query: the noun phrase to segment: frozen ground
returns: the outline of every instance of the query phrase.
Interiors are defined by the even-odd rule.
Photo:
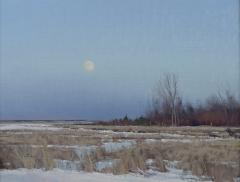
[[[36,169],[32,170],[24,169],[20,169],[18,170],[6,170],[0,171],[0,181],[3,182],[33,182],[31,181],[38,182],[63,182],[67,181],[76,182],[137,182],[158,182],[162,181],[163,182],[182,182],[199,181],[196,177],[189,175],[186,177],[181,176],[181,174],[177,172],[159,173],[161,172],[152,172],[152,175],[147,177],[142,175],[134,174],[120,175],[116,175],[100,173],[90,173],[70,171],[64,171],[59,169],[55,169],[51,171],[44,171]]]
[[[21,123],[17,124],[15,123],[12,123],[8,124],[0,124],[0,130],[47,130],[56,131],[62,129],[60,128],[54,127],[53,125],[47,124],[37,124]]]
[[[197,147],[200,145],[205,147],[207,153],[210,157],[217,158],[209,155],[208,150],[216,151],[213,145],[235,146],[236,139],[228,136],[224,129],[213,128],[214,130],[208,130],[208,128],[163,128],[159,127],[145,128],[140,128],[122,127],[105,129],[100,126],[91,126],[51,123],[18,123],[0,123],[0,167],[2,159],[4,165],[9,166],[10,162],[14,164],[12,167],[3,167],[11,170],[0,170],[0,182],[33,182],[44,181],[59,182],[63,181],[100,182],[115,182],[122,181],[131,182],[135,181],[144,182],[146,181],[151,182],[159,181],[168,182],[197,181],[209,181],[210,178],[199,177],[201,175],[193,171],[185,171],[177,169],[176,165],[172,165],[165,166],[168,172],[162,172],[159,160],[164,162],[164,166],[167,162],[164,159],[155,157],[159,155],[159,151],[165,153],[164,149],[174,151],[178,145],[176,155],[185,149],[181,146],[193,145]],[[47,171],[38,169],[45,167],[38,162],[40,155],[36,152],[40,152],[44,156],[51,156],[53,170]],[[218,161],[219,158],[213,162],[208,162],[215,166],[230,166],[229,169],[237,169],[238,163],[231,162],[234,157],[230,158],[225,156],[224,160]],[[128,166],[128,161],[134,160],[130,164],[134,163],[138,164],[138,158],[133,158],[136,153],[142,161],[146,161],[146,168],[139,169],[138,165],[132,168]],[[99,172],[113,172],[109,168],[115,169],[117,165],[125,169],[125,175],[114,175]],[[93,173],[84,172],[84,165],[87,157],[93,161],[92,165]],[[137,150],[130,150],[137,147],[146,153],[141,156],[150,155],[145,157],[141,157]],[[147,145],[155,150],[153,154],[143,147],[141,147]],[[169,162],[180,159],[170,155]],[[232,175],[225,167],[226,174]],[[43,156],[39,162],[46,161]],[[41,167],[30,165],[35,163]],[[218,152],[225,152],[225,148]],[[188,160],[188,153],[184,159]],[[232,156],[236,156],[236,153],[231,153]],[[201,157],[201,153],[195,156]],[[119,163],[125,159],[125,163]],[[157,146],[166,147],[164,148],[158,148]],[[113,174],[123,174],[122,172],[116,173]],[[126,150],[129,153],[122,153]],[[198,175],[198,177],[193,175],[191,173]],[[193,170],[188,168],[185,170]]]

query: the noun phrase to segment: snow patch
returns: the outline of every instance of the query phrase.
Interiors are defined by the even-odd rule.
[[[55,164],[55,167],[59,169],[65,170],[76,171],[80,171],[82,169],[81,164],[81,162],[80,161],[76,161],[62,160],[56,159],[54,160]]]
[[[13,123],[15,124],[12,123],[8,123],[10,124],[0,124],[0,130],[46,130],[55,131],[63,129],[61,128],[55,127],[51,125],[47,124],[28,124],[24,123],[26,124],[20,123],[22,124],[18,123],[20,124]]]
[[[136,141],[134,140],[122,140],[124,141],[112,142],[107,142],[102,145],[102,147],[105,151],[109,153],[118,151],[123,149],[127,149],[131,147],[136,144]]]
[[[110,159],[108,160],[104,160],[96,162],[95,167],[96,167],[96,171],[102,171],[103,169],[115,167],[113,166],[116,165],[119,161],[119,159],[112,159],[114,160]]]
[[[94,173],[79,172],[73,171],[64,171],[59,169],[55,169],[50,171],[45,171],[38,169],[31,170],[27,169],[19,169],[17,170],[4,170],[0,171],[0,181],[5,182],[32,182],[32,181],[36,182],[49,181],[62,182],[66,181],[77,182],[81,181],[82,182],[108,182],[112,181],[117,182],[136,182],[134,181],[143,182],[157,182],[161,181],[166,182],[182,182],[199,181],[199,178],[191,175],[187,176],[190,178],[184,178],[178,173],[164,173],[153,171],[148,172],[154,174],[146,178],[142,175],[137,174],[115,175],[111,174],[99,173],[94,172]]]
[[[90,155],[96,151],[97,147],[98,146],[91,145],[93,146],[88,146],[78,147],[74,149],[74,150],[76,154],[79,158],[80,161],[84,160],[85,156]]]

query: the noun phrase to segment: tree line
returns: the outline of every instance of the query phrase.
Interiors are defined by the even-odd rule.
[[[189,102],[184,103],[178,87],[178,80],[175,74],[168,73],[163,76],[156,85],[157,86],[153,89],[153,93],[151,101],[151,106],[147,110],[145,115],[135,119],[136,120],[131,120],[126,116],[121,119],[115,119],[107,124],[126,125],[130,124],[139,125],[149,125],[172,126],[195,126],[200,125],[223,126],[240,126],[240,103],[229,89],[221,89],[216,93],[209,96],[203,104],[195,105]]]
[[[184,103],[178,89],[178,82],[177,77],[173,74],[166,74],[159,82],[154,90],[152,102],[152,107],[147,114],[146,118],[148,118],[151,123],[148,124],[170,125],[174,126],[189,125],[204,125],[223,126],[221,125],[235,126],[240,124],[240,104],[232,92],[228,89],[222,89],[207,98],[204,104],[196,106],[190,103]]]

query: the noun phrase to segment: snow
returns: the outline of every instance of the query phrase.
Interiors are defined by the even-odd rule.
[[[31,135],[34,133],[31,131],[26,131],[22,130],[24,131],[18,130],[20,131],[9,131],[5,132],[8,134],[15,135]],[[1,129],[0,128],[0,130],[1,130]]]
[[[108,160],[104,160],[96,162],[95,166],[97,171],[102,171],[102,170],[107,168],[111,168],[119,162],[119,159],[112,159],[114,160],[110,159]]]
[[[80,161],[84,159],[86,157],[84,156],[90,155],[95,152],[98,148],[98,146],[94,145],[79,146],[75,145],[49,145],[46,147],[51,148],[60,148],[73,149],[76,154],[78,157]],[[114,152],[116,152],[123,149],[130,148],[133,144],[137,143],[133,140],[134,141],[127,140],[123,140],[125,141],[111,142],[107,142],[103,143],[100,147],[104,150],[109,153]]]
[[[81,162],[85,157],[85,156],[90,155],[96,151],[99,147],[95,145],[77,146],[79,145],[47,145],[48,148],[60,148],[73,149]],[[120,140],[116,142],[113,142],[111,141],[103,143],[100,147],[101,148],[107,152],[109,153],[114,152],[116,152],[123,149],[128,149],[132,147],[132,146],[136,144],[136,141],[134,140]],[[36,147],[34,148],[42,147],[44,147],[40,145],[31,145],[31,147]]]
[[[47,145],[48,148],[60,148],[71,149],[75,149],[80,147],[77,145]]]
[[[59,169],[54,169],[50,171],[45,171],[38,169],[28,170],[30,169],[20,169],[16,170],[4,170],[0,171],[0,181],[3,182],[33,182],[31,181],[38,182],[63,182],[67,181],[76,182],[129,182],[136,182],[134,181],[143,182],[160,182],[158,181],[167,182],[182,182],[199,181],[199,179],[189,174],[187,179],[177,172],[180,171],[174,172],[170,172],[164,173],[153,171],[148,172],[153,174],[149,177],[145,177],[142,175],[136,174],[116,175],[101,173],[91,173],[72,171],[66,171]]]
[[[80,161],[76,161],[62,160],[55,159],[54,161],[55,163],[55,167],[59,169],[66,170],[74,171],[78,171],[82,170],[81,163]]]
[[[217,141],[230,140],[228,139],[216,138],[208,137],[210,138],[200,139],[195,138],[197,139],[161,139],[160,141],[164,143],[171,142],[187,143],[200,142],[210,142]]]
[[[113,142],[109,142],[103,143],[102,148],[104,148],[105,151],[109,153],[118,151],[124,149],[132,147],[135,143],[136,145],[136,141],[134,140],[122,140],[124,141]]]
[[[94,130],[97,132],[102,134],[106,134],[119,135],[125,137],[129,137],[133,136],[131,137],[144,136],[158,136],[166,138],[178,138],[189,137],[191,138],[195,136],[193,136],[180,134],[170,133],[162,132],[164,133],[154,132],[147,133],[141,132],[143,133],[139,132],[141,133],[134,132],[130,132],[118,131],[118,132],[111,130]]]
[[[178,138],[184,137],[185,135],[176,134],[168,133],[159,133],[160,136],[165,137]]]
[[[155,161],[152,159],[147,159],[145,163],[149,166],[153,165]]]
[[[24,123],[18,124],[14,123],[10,123],[8,124],[0,124],[0,130],[48,130],[55,131],[63,129],[61,128],[55,127],[49,124],[29,124],[26,123],[22,124]]]
[[[100,134],[106,134],[116,135],[124,137],[134,137],[141,136],[152,135],[150,136],[154,135],[158,135],[160,133],[145,133],[129,132],[120,131],[106,130],[92,130],[90,131],[95,131]],[[109,135],[105,135],[107,136]]]
[[[90,154],[95,152],[97,147],[97,146],[92,145],[90,146],[86,146],[75,148],[74,150],[76,154],[79,158],[80,161],[84,160],[85,156],[91,155]]]
[[[161,142],[165,143],[170,142],[175,142],[186,143],[190,143],[194,141],[195,140],[187,139],[161,139]]]
[[[158,141],[159,140],[153,139],[145,139],[145,142],[148,144],[154,143]]]
[[[240,177],[238,177],[234,179],[234,182],[240,182]]]

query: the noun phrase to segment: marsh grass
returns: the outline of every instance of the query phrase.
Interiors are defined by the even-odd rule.
[[[153,135],[147,135],[145,136],[129,137],[135,140],[137,144],[129,148],[125,148],[115,152],[109,153],[99,147],[93,152],[87,154],[82,162],[82,169],[89,172],[96,171],[95,163],[102,160],[117,159],[119,161],[110,168],[105,168],[100,172],[118,174],[125,174],[131,172],[146,171],[152,169],[167,173],[167,165],[166,161],[178,161],[177,168],[189,171],[198,176],[212,176],[215,181],[233,181],[233,177],[240,176],[239,162],[240,158],[240,141],[231,139],[222,141],[185,143],[175,142],[160,142],[146,143],[144,139]],[[101,146],[103,134],[100,134],[95,131],[90,132],[86,131],[77,132],[79,126],[71,126],[74,131],[49,132],[37,131],[30,134],[25,134],[11,135],[5,132],[0,132],[0,168],[12,169],[19,168],[41,168],[49,170],[55,167],[54,159],[76,161],[81,160],[71,148],[61,148],[47,147],[50,145],[75,145],[79,146],[92,145]],[[160,133],[162,132],[176,134],[181,134],[195,136],[201,136],[206,135],[213,130],[221,133],[225,138],[225,132],[224,128],[207,128],[203,127],[197,128],[189,128],[185,127],[175,128],[171,127],[167,128],[157,127],[137,127],[133,126],[129,128],[128,127],[108,126],[83,126],[87,129],[97,129],[95,130],[112,129],[115,131],[129,131],[134,133],[145,132]],[[114,142],[127,138],[120,134],[107,136]],[[152,159],[154,162],[150,165],[146,164],[147,159]],[[234,165],[228,165],[232,163]]]

